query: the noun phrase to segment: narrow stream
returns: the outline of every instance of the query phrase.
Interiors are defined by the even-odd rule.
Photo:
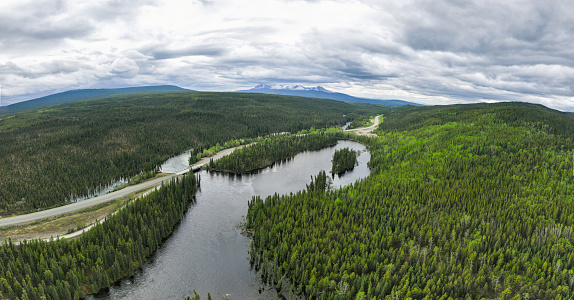
[[[364,145],[350,141],[340,141],[336,146],[317,151],[300,153],[289,161],[267,168],[256,174],[239,176],[232,176],[201,171],[201,190],[197,194],[197,203],[190,208],[173,234],[134,276],[122,281],[105,292],[90,297],[87,299],[173,299],[182,300],[187,296],[193,296],[193,288],[206,300],[207,292],[211,293],[215,300],[226,296],[230,299],[273,299],[276,295],[274,290],[267,289],[261,294],[257,291],[260,286],[257,273],[250,269],[248,252],[250,239],[242,235],[238,225],[245,220],[249,201],[255,194],[264,197],[275,193],[286,194],[303,189],[320,170],[330,171],[331,161],[335,149],[347,147],[357,150],[367,150]],[[367,164],[371,155],[365,151],[358,158],[360,165],[353,170],[333,179],[333,187],[341,187],[369,175]]]

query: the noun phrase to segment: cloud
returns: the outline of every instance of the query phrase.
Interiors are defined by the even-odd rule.
[[[5,96],[21,99],[28,93],[78,88],[149,84],[175,84],[195,89],[214,90],[231,90],[247,88],[257,83],[292,83],[308,85],[323,85],[334,90],[364,97],[401,99],[433,104],[499,101],[530,101],[568,110],[574,110],[574,14],[574,3],[561,0],[546,1],[522,0],[497,1],[411,0],[392,1],[362,0],[303,1],[295,0],[254,0],[249,3],[235,0],[189,1],[148,0],[70,1],[39,0],[35,1],[5,0],[0,3],[0,78]]]
[[[172,49],[174,48],[169,48],[155,47],[154,49],[144,50],[143,52],[148,54],[152,56],[157,60],[178,58],[192,56],[219,56],[223,55],[227,50],[223,47],[215,45],[203,45],[201,46],[192,46],[180,48]]]
[[[118,58],[113,61],[111,65],[111,71],[116,74],[129,73],[130,73],[131,76],[139,70],[139,66],[138,65],[135,61],[125,57],[121,57],[123,58]]]
[[[40,1],[9,5],[13,2],[8,1],[0,4],[0,51],[13,57],[42,49],[45,50],[57,47],[67,38],[80,38],[90,34],[94,29],[93,25],[80,16],[68,14],[66,4],[62,1]]]

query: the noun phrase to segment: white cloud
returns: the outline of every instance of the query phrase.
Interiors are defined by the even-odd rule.
[[[323,85],[335,90],[365,97],[402,99],[431,104],[517,100],[537,102],[556,108],[574,110],[574,14],[574,3],[558,0],[545,1],[525,0],[466,2],[444,0],[402,1],[350,0],[314,1],[248,0],[179,1],[159,0],[60,1],[46,0],[5,0],[0,3],[0,80],[5,98],[22,99],[29,94],[77,88],[148,84],[175,84],[195,89],[214,90],[233,90],[248,87],[260,82]]]
[[[112,71],[113,72],[117,74],[122,73],[130,73],[131,75],[132,76],[136,74],[139,69],[139,67],[136,62],[128,58],[124,57],[120,58],[118,58],[113,61],[111,65]]]

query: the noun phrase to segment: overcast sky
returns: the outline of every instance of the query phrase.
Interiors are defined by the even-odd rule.
[[[454,0],[391,1],[375,0],[298,1],[286,0],[69,0],[0,0],[0,79],[3,105],[37,96],[71,89],[170,84],[197,90],[228,91],[250,88],[260,83],[297,84],[308,86],[322,85],[328,89],[361,97],[408,100],[428,104],[443,104],[510,100],[540,103],[556,109],[574,111],[574,1]]]

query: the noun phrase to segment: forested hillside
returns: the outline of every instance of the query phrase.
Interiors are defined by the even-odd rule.
[[[182,178],[164,185],[158,190],[128,205],[117,213],[93,228],[76,240],[43,241],[39,240],[25,241],[18,247],[9,242],[0,246],[0,298],[17,299],[78,299],[95,292],[130,274],[140,267],[171,233],[183,214],[194,200],[199,182],[192,172]]]
[[[485,115],[492,115],[491,121],[501,124],[502,123],[513,126],[533,126],[539,129],[544,129],[550,133],[572,138],[574,138],[574,114],[557,111],[538,104],[525,103],[521,102],[504,102],[492,104],[480,104],[439,106],[425,107],[402,107],[389,112],[385,116],[385,121],[378,127],[386,132],[391,130],[402,131],[417,129],[427,126],[434,125],[441,125],[450,122],[465,122],[471,124],[477,122],[481,122]]]
[[[411,108],[387,113],[378,133],[381,137],[361,139],[371,150],[371,176],[350,186],[330,192],[314,189],[287,196],[273,196],[265,200],[255,199],[251,202],[247,218],[248,231],[253,232],[252,261],[261,271],[263,280],[275,284],[288,277],[293,283],[293,292],[303,293],[310,299],[465,299],[573,299],[574,295],[574,182],[572,159],[574,125],[572,116],[535,105],[501,103],[494,105],[486,104]]]
[[[385,109],[381,106],[353,104],[330,100],[258,94],[178,92],[172,93],[144,94],[75,102],[31,111],[0,119],[0,212],[0,216],[33,211],[63,204],[73,197],[87,195],[89,191],[123,177],[134,176],[140,172],[153,170],[164,160],[185,150],[200,145],[207,147],[233,139],[259,136],[277,132],[296,131],[316,127],[340,125],[360,115],[378,113]]]
[[[6,106],[0,107],[0,115],[12,114],[27,110],[35,109],[39,109],[43,107],[72,102],[84,100],[97,99],[112,96],[116,96],[130,94],[157,93],[164,92],[170,92],[189,91],[187,90],[176,86],[168,85],[164,85],[162,86],[148,86],[108,89],[87,89],[73,90],[50,95],[43,97],[20,102]]]

